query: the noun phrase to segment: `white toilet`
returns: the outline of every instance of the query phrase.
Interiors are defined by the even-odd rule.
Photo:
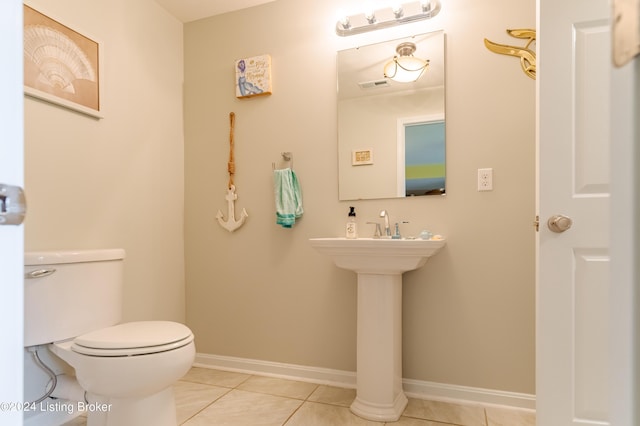
[[[189,370],[195,357],[194,337],[190,329],[179,323],[167,321],[148,321],[121,323],[124,249],[104,250],[33,252],[25,254],[25,347],[48,344],[48,349],[74,368],[78,383],[86,392],[83,405],[87,410],[87,426],[137,426],[145,424],[157,426],[176,426],[175,403],[171,386]]]

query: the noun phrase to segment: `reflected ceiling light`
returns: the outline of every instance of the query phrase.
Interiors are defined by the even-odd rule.
[[[368,11],[364,13],[341,17],[336,24],[336,33],[340,36],[347,36],[380,29],[402,24],[409,23],[431,18],[435,16],[439,13],[441,6],[439,0],[420,0],[381,9]]]
[[[409,42],[403,42],[398,45],[396,49],[397,55],[384,66],[384,76],[398,82],[414,82],[419,79],[429,65],[429,61],[412,56],[416,49],[416,44]]]

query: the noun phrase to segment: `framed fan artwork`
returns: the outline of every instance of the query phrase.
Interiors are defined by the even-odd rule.
[[[67,108],[97,118],[104,118],[101,106],[101,47],[98,42],[74,30],[25,4],[24,9],[24,87],[25,95]]]

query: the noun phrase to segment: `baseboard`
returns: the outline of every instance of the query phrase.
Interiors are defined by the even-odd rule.
[[[38,407],[37,411],[23,412],[23,426],[46,426],[57,425],[62,426],[82,415],[82,412],[78,411],[70,412],[66,409],[71,406],[77,407],[77,402],[75,402],[59,399],[61,400],[57,400],[61,405],[57,407],[65,407],[58,411],[54,411],[54,407],[50,407],[51,411],[41,411]],[[43,406],[47,406],[46,402]]]
[[[193,366],[268,376],[348,388],[356,388],[356,376],[355,372],[266,361],[198,353]],[[419,399],[427,399],[453,402],[474,403],[488,405],[495,405],[534,410],[535,406],[535,395],[446,384],[408,379],[403,379],[403,385],[405,393],[408,397]]]
[[[407,396],[412,398],[456,402],[475,403],[477,404],[503,406],[531,410],[535,410],[535,395],[504,391],[447,384],[409,379],[404,378],[403,381],[403,388]]]

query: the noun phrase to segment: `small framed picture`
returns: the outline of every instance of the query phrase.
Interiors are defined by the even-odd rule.
[[[271,59],[269,55],[261,55],[237,60],[235,64],[236,74],[236,98],[248,98],[258,96],[270,95],[272,93],[271,82]]]
[[[373,153],[372,149],[369,148],[365,149],[352,150],[352,165],[354,166],[365,165],[369,165],[373,164]]]

